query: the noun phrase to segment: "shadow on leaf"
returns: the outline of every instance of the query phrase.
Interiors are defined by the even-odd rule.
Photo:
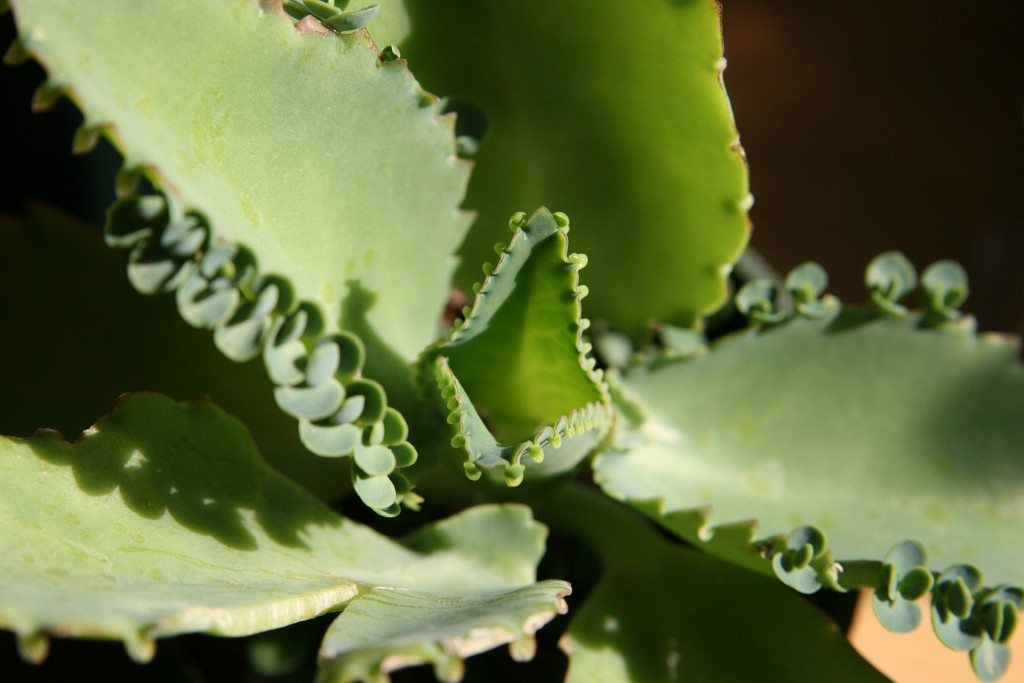
[[[307,547],[302,532],[307,525],[337,525],[337,519],[327,508],[313,502],[299,505],[292,485],[278,476],[262,461],[245,427],[208,402],[178,403],[157,394],[138,394],[125,397],[116,410],[72,443],[65,442],[57,432],[42,432],[27,443],[40,458],[52,464],[72,468],[78,488],[91,495],[107,495],[117,488],[125,504],[139,516],[156,520],[168,512],[180,525],[239,550],[255,550],[259,543],[251,530],[257,525],[276,543],[291,547]]]

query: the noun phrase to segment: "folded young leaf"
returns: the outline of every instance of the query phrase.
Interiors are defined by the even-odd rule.
[[[5,484],[0,509],[0,626],[16,632],[25,655],[36,660],[45,655],[47,635],[123,640],[132,656],[142,662],[153,656],[154,638],[188,632],[243,635],[276,628],[340,608],[358,595],[377,588],[423,593],[439,600],[462,599],[530,586],[543,548],[545,532],[520,506],[475,508],[425,529],[399,544],[338,515],[264,464],[243,426],[210,403],[180,404],[153,393],[128,397],[117,410],[70,444],[54,432],[41,432],[31,439],[0,438],[0,478]],[[497,536],[507,541],[498,547],[491,540]]]
[[[579,536],[599,553],[602,565],[601,578],[582,606],[575,610],[561,646],[569,656],[568,683],[669,682],[691,680],[728,681],[779,680],[879,681],[886,680],[855,652],[831,621],[805,599],[768,578],[739,569],[717,559],[670,542],[634,513],[588,490],[565,486],[559,493],[560,508],[541,509],[555,528]]]
[[[481,468],[503,467],[508,484],[517,486],[529,461],[536,470],[550,475],[570,469],[599,444],[610,426],[609,400],[602,376],[581,337],[589,322],[581,318],[581,301],[588,289],[579,284],[579,271],[586,263],[586,256],[567,253],[568,218],[541,208],[527,222],[525,214],[515,214],[509,224],[514,233],[509,243],[494,246],[500,257],[496,266],[484,265],[485,281],[477,285],[474,306],[464,310],[465,319],[457,321],[448,339],[429,350],[420,361],[427,385],[434,380],[448,411],[448,421],[456,430],[452,445],[467,452],[466,472],[474,478],[481,474]]]
[[[470,186],[468,202],[481,216],[462,249],[463,266],[457,279],[466,288],[475,280],[475,265],[487,258],[496,226],[513,206],[558,205],[580,225],[576,246],[591,257],[589,315],[636,335],[644,333],[651,317],[687,323],[725,303],[727,273],[748,239],[749,227],[745,214],[750,202],[743,153],[722,81],[724,66],[719,4],[711,0],[654,3],[647,0],[527,2],[484,0],[468,3],[404,0],[412,31],[400,45],[423,83],[438,92],[470,100],[485,112],[491,123],[475,157],[479,163]]]

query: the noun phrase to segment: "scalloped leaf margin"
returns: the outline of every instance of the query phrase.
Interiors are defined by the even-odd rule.
[[[595,477],[609,495],[626,501],[682,537],[745,567],[774,574],[798,591],[868,587],[875,591],[875,613],[886,627],[899,632],[915,628],[922,618],[913,601],[930,592],[937,634],[950,647],[971,650],[975,671],[984,681],[997,679],[1009,660],[1005,647],[1021,605],[1020,543],[1014,532],[1022,525],[1019,502],[1024,485],[1020,444],[1024,442],[1024,370],[1018,358],[1019,344],[1000,335],[975,335],[973,321],[958,312],[968,287],[961,268],[939,261],[921,277],[927,311],[915,314],[899,302],[917,286],[917,273],[903,255],[891,251],[874,260],[865,274],[874,309],[845,306],[823,292],[828,281],[818,265],[804,264],[786,278],[797,312],[779,311],[771,283],[751,282],[737,294],[738,306],[756,322],[753,328],[727,337],[691,358],[655,358],[612,383],[632,429],[623,430],[614,449],[596,458]],[[964,560],[985,568],[995,583],[985,587],[979,570]],[[717,519],[760,520],[712,525],[712,505]]]
[[[460,251],[465,261],[456,278],[466,288],[475,281],[475,265],[487,257],[492,241],[486,226],[500,223],[511,206],[558,205],[585,229],[575,236],[577,248],[591,256],[589,315],[636,336],[645,335],[651,317],[688,325],[728,300],[727,275],[750,235],[746,213],[752,203],[743,152],[725,89],[720,3],[710,0],[663,2],[629,0],[601,3],[577,1],[514,3],[492,0],[458,4],[403,0],[411,21],[411,34],[401,44],[427,86],[468,99],[480,106],[492,123],[475,157],[479,163],[469,190],[470,203],[480,210],[480,219]]]
[[[442,117],[439,101],[421,90],[401,60],[380,58],[365,31],[339,36],[315,36],[301,23],[295,32],[278,5],[251,2],[178,4],[104,3],[102,10],[81,12],[66,4],[22,0],[13,4],[20,35],[9,53],[9,63],[33,56],[49,71],[32,104],[40,111],[67,94],[86,115],[74,142],[75,152],[87,151],[104,134],[126,155],[117,181],[120,194],[131,194],[143,175],[169,192],[164,199],[129,197],[113,207],[108,235],[114,244],[134,247],[128,276],[141,292],[176,291],[179,309],[190,324],[214,329],[217,346],[233,360],[242,361],[263,353],[282,409],[300,419],[301,439],[312,452],[329,457],[353,455],[353,481],[362,501],[383,515],[395,515],[403,505],[415,508],[420,500],[398,470],[416,460],[402,416],[388,407],[382,386],[361,376],[365,349],[355,334],[337,330],[341,293],[350,287],[372,288],[378,305],[368,313],[369,323],[407,359],[433,339],[453,266],[452,254],[471,217],[458,210],[470,167],[456,158],[453,116]],[[211,54],[194,71],[184,67],[198,55],[189,47],[208,36],[220,68],[210,70]],[[328,131],[294,122],[323,117],[325,100],[340,113]],[[304,68],[285,75],[279,66],[286,59],[299,59]],[[253,91],[279,106],[252,107]],[[189,33],[189,41],[172,40],[176,31]],[[264,267],[280,276],[257,272],[256,257]],[[415,234],[398,234],[407,225],[417,225]],[[433,237],[426,245],[415,237],[424,232]],[[415,278],[395,277],[395,272],[414,272]],[[298,109],[314,101],[306,117]],[[87,48],[90,60],[77,58]],[[395,114],[381,117],[374,108]]]
[[[525,213],[515,213],[508,223],[513,235],[508,244],[496,243],[497,265],[484,264],[485,279],[474,287],[476,297],[473,306],[463,309],[464,318],[456,321],[447,340],[430,349],[419,362],[425,385],[434,384],[446,406],[448,423],[456,429],[451,444],[467,452],[466,474],[474,480],[486,469],[502,467],[507,485],[516,486],[522,481],[528,463],[540,475],[552,475],[569,470],[601,443],[611,427],[610,398],[602,375],[590,353],[593,347],[582,338],[590,322],[582,317],[581,301],[589,290],[579,283],[579,272],[587,263],[586,256],[568,253],[569,218],[541,207],[528,220]]]

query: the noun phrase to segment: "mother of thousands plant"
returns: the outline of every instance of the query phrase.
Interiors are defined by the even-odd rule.
[[[968,652],[979,679],[996,681],[1006,669],[1024,586],[1024,376],[1015,339],[978,333],[959,309],[967,295],[967,277],[955,262],[933,263],[920,275],[900,253],[885,253],[866,266],[867,305],[849,305],[828,294],[826,271],[810,262],[779,279],[746,280],[730,303],[728,277],[749,236],[746,168],[721,78],[724,64],[717,6],[709,0],[622,0],[613,3],[387,0],[367,9],[338,0],[10,1],[18,36],[5,61],[37,60],[48,73],[31,104],[39,111],[68,96],[85,117],[73,147],[86,152],[104,135],[125,157],[104,235],[107,245],[127,250],[127,278],[146,300],[124,286],[117,255],[75,224],[44,209],[2,224],[5,403],[0,447],[0,627],[14,632],[23,658],[42,663],[52,636],[120,640],[137,662],[152,659],[157,638],[192,632],[243,637],[339,611],[319,644],[318,679],[384,681],[399,668],[428,663],[439,680],[458,681],[468,656],[506,644],[517,661],[534,657],[534,634],[558,615],[568,668],[545,673],[573,681],[776,680],[873,680],[880,677],[800,593],[869,589],[878,619],[892,631],[910,631],[926,619],[947,647]],[[287,658],[295,642],[283,631],[265,637]],[[402,54],[429,86],[452,96],[441,100],[420,89]],[[476,266],[499,239],[478,283]],[[920,310],[903,302],[919,288]],[[729,314],[745,323],[725,334]]]

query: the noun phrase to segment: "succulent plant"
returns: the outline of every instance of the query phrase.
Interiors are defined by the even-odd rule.
[[[249,637],[253,666],[264,675],[293,671],[318,638],[320,681],[385,681],[398,669],[428,663],[439,680],[460,681],[468,657],[504,644],[519,662],[534,658],[537,632],[556,617],[570,681],[880,679],[804,594],[868,590],[882,625],[903,633],[929,617],[941,643],[967,653],[980,680],[997,680],[1006,669],[1024,587],[1024,377],[1016,338],[979,333],[966,313],[967,275],[954,261],[933,263],[922,274],[899,252],[885,252],[866,266],[864,305],[830,296],[825,268],[808,262],[783,277],[728,280],[749,236],[747,171],[725,90],[719,8],[712,2],[464,3],[388,0],[365,7],[342,0],[110,0],[87,7],[69,0],[9,0],[18,34],[6,62],[38,61],[47,73],[31,104],[40,112],[67,96],[85,118],[72,144],[83,153],[106,137],[124,157],[102,238],[58,212],[35,207],[25,219],[0,219],[5,347],[0,367],[10,398],[0,422],[0,620],[28,662],[43,662],[53,636],[121,641],[136,662],[153,659],[157,639],[191,633]],[[292,626],[337,611],[327,629]],[[477,270],[490,243],[495,257]],[[905,300],[920,289],[920,309]]]

